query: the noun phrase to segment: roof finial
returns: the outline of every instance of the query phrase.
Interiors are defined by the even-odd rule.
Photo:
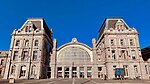
[[[73,43],[78,42],[77,39],[78,38],[72,38],[72,42],[75,42]]]

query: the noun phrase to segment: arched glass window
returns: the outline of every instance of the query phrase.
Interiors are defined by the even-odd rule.
[[[58,62],[62,62],[65,63],[66,62],[71,63],[75,62],[76,63],[88,62],[92,61],[91,60],[90,56],[87,51],[79,47],[70,47],[66,48],[60,52],[60,54],[58,56]]]

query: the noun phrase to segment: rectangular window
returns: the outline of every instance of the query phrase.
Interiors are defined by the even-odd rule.
[[[23,59],[24,61],[27,60],[28,51],[23,51],[22,61]]]
[[[14,51],[14,55],[13,60],[17,60],[18,58],[18,51]]]
[[[98,78],[102,78],[103,77],[102,72],[102,67],[98,67]]]
[[[37,60],[37,51],[33,51],[33,59],[34,61]]]
[[[57,78],[62,78],[62,67],[57,67]]]
[[[132,50],[131,52],[132,56],[132,59],[135,60],[136,59],[135,54],[135,50]]]
[[[21,66],[20,77],[23,76],[25,76],[26,72],[26,66]]]
[[[25,46],[28,47],[29,45],[29,40],[26,40],[25,42]]]
[[[64,67],[64,78],[69,78],[69,67]]]
[[[16,66],[14,66],[16,65],[12,66],[11,73],[13,75],[15,75]]]
[[[98,71],[102,71],[102,67],[98,67]]]
[[[72,75],[73,79],[75,77],[77,77],[77,67],[72,67]]]
[[[123,59],[126,59],[125,50],[121,50],[121,55]]]
[[[134,65],[134,69],[135,73],[138,73],[138,70],[137,65]]]
[[[115,52],[115,50],[112,50],[112,58],[115,59],[116,59]]]
[[[130,39],[130,46],[131,46],[135,45],[133,43],[133,39]]]
[[[5,66],[4,65],[4,59],[1,59],[1,65]]]
[[[148,68],[146,64],[145,67],[146,74],[148,74]]]
[[[36,75],[36,66],[34,64],[31,69],[31,75],[37,76]]]
[[[80,67],[80,78],[84,78],[84,67]]]
[[[16,40],[16,42],[15,46],[19,46],[20,45],[20,41],[18,40]]]
[[[87,77],[90,78],[92,77],[92,67],[87,67]]]
[[[112,40],[110,41],[112,46],[114,45],[114,39],[110,39]]]
[[[47,77],[50,78],[51,78],[51,67],[48,67],[47,70]]]
[[[124,43],[123,39],[120,39],[120,45],[123,46],[124,44]]]
[[[34,46],[38,46],[38,40],[35,40]]]

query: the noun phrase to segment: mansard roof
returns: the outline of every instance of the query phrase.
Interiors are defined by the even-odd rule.
[[[27,23],[28,24],[32,24],[33,25],[35,29],[41,30],[45,30],[45,32],[49,35],[51,35],[52,32],[48,27],[44,19],[42,18],[28,18],[25,23],[24,23],[20,29],[22,30],[22,29],[26,28]]]
[[[115,27],[116,23],[117,23],[121,22],[125,24],[124,25],[128,30],[130,28],[123,19],[124,18],[118,17],[115,17],[111,18],[105,18],[105,19],[99,31],[100,36],[104,31],[105,30],[112,28],[115,29]]]

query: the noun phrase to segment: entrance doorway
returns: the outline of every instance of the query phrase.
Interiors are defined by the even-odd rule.
[[[64,78],[69,78],[69,67],[64,67]]]
[[[58,67],[57,70],[57,78],[62,78],[62,67]]]
[[[51,78],[51,67],[48,67],[47,70],[47,78]]]
[[[77,76],[77,67],[72,67],[72,78],[76,78]]]
[[[80,67],[80,78],[84,78],[84,67]]]

